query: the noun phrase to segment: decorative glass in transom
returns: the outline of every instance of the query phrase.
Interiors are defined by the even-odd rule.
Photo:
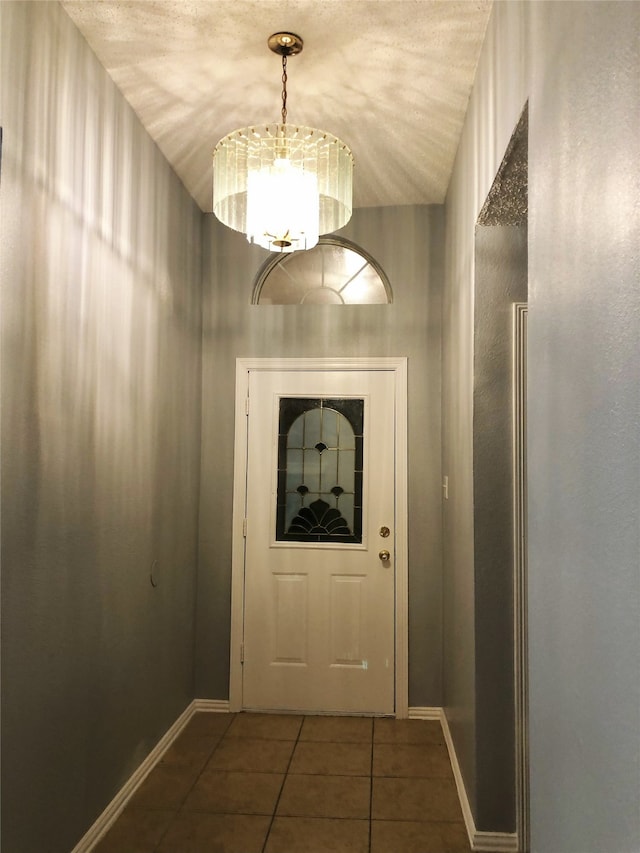
[[[257,276],[252,301],[261,305],[281,305],[288,304],[311,305],[364,305],[387,304],[392,302],[391,287],[385,274],[374,258],[353,243],[335,235],[320,237],[318,245],[306,251],[285,255],[276,255],[267,260]]]

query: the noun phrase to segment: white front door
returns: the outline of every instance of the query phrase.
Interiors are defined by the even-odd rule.
[[[280,709],[306,711],[390,714],[394,712],[394,647],[395,437],[394,372],[379,370],[334,370],[262,371],[249,371],[249,402],[247,467],[242,706],[248,709]]]

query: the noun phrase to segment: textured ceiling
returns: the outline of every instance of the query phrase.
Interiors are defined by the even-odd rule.
[[[250,124],[280,121],[281,61],[266,45],[269,34],[283,30],[297,32],[304,40],[304,52],[288,61],[288,122],[326,129],[345,140],[354,154],[354,206],[442,203],[445,196],[491,6],[490,0],[221,0],[119,0],[69,0],[62,4],[203,211],[211,211],[212,191],[211,153],[218,140],[233,130]]]

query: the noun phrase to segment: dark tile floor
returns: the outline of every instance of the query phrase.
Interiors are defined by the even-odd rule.
[[[470,850],[446,746],[439,722],[348,717],[196,713],[185,729],[148,776],[108,834],[94,847],[94,853],[462,853]]]

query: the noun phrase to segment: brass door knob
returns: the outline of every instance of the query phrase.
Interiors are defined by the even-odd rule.
[[[383,562],[388,562],[390,559],[390,552],[387,550],[381,550],[379,553],[379,559]]]

